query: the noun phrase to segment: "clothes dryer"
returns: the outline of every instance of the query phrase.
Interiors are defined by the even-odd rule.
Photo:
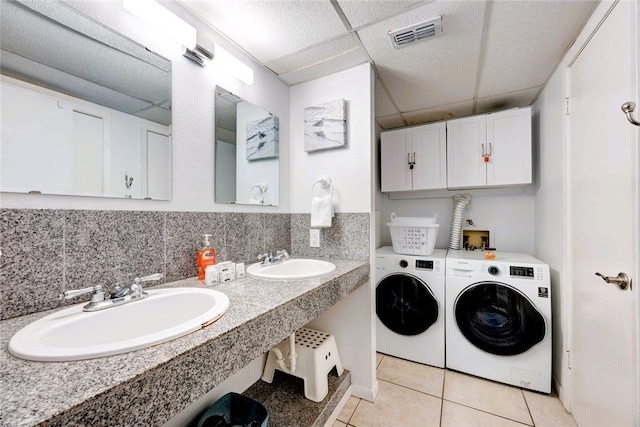
[[[376,311],[377,351],[386,354],[421,363],[443,368],[445,364],[445,318],[444,314],[445,300],[445,250],[436,250],[430,255],[424,256],[395,254],[392,247],[382,247],[376,251]]]
[[[446,262],[446,327],[446,364],[447,368],[512,385],[543,392],[549,393],[551,388],[552,324],[549,266],[526,254],[496,252],[496,260],[485,260],[482,251],[459,251],[449,250]]]

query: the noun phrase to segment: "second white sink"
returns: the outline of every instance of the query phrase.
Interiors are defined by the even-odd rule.
[[[171,340],[197,330],[209,324],[224,314],[229,307],[229,298],[221,292],[205,288],[169,288],[165,289],[146,291],[149,295],[146,299],[107,309],[93,312],[83,312],[83,303],[55,312],[28,325],[16,333],[9,342],[9,352],[19,358],[37,361],[69,361],[95,358],[124,353],[140,349]]]
[[[312,259],[298,258],[291,258],[281,263],[264,266],[260,263],[252,264],[247,269],[248,274],[256,277],[272,279],[279,279],[283,280],[292,279],[302,279],[321,276],[332,272],[337,268],[334,264],[328,261]]]

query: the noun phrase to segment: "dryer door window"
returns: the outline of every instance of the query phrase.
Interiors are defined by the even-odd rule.
[[[376,312],[381,322],[392,331],[402,335],[411,336],[421,334],[438,320],[438,302],[426,284],[416,277],[405,274],[393,274],[380,281],[376,289]]]
[[[533,305],[528,298],[514,288],[507,285],[495,282],[482,282],[465,289],[459,296],[455,305],[455,315],[457,324],[462,334],[475,346],[489,353],[499,355],[517,355],[525,352],[545,338],[545,321],[542,315]]]

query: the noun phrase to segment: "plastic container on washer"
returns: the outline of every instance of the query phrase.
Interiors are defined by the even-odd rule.
[[[399,217],[392,213],[391,220],[387,225],[389,227],[391,236],[394,253],[412,255],[429,255],[433,253],[439,225],[436,223],[437,219],[437,214],[432,217]]]

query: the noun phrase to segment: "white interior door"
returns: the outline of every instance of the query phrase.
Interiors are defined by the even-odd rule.
[[[635,2],[620,0],[568,70],[570,107],[569,125],[570,137],[569,159],[570,247],[569,263],[572,286],[571,367],[572,412],[579,426],[634,426],[638,425],[637,295],[639,283],[635,240],[638,235],[636,209],[639,190],[635,187],[637,168],[637,131],[623,116],[620,109],[621,103],[635,98],[636,70],[634,36]],[[611,277],[623,271],[634,278],[633,290],[624,291],[596,276],[596,271]]]
[[[78,111],[73,111],[73,194],[77,195],[98,196],[103,196],[104,133],[104,125],[102,117],[98,117]]]
[[[156,200],[171,200],[171,145],[170,136],[148,131],[147,136],[147,197]]]

